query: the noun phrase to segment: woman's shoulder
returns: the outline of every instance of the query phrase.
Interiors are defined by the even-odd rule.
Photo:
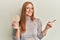
[[[35,19],[38,23],[42,23],[41,22],[40,18],[35,18]]]
[[[42,22],[41,22],[40,18],[35,18],[35,19],[38,25],[39,24],[41,26],[42,26]]]
[[[35,18],[36,21],[40,21],[40,18]]]

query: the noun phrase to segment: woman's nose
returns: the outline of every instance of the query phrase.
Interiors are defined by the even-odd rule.
[[[28,10],[31,11],[31,8]]]

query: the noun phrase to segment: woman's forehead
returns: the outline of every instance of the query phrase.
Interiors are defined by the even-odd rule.
[[[32,4],[28,4],[26,7],[33,7]]]

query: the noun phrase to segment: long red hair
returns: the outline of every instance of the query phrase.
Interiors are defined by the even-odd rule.
[[[31,18],[32,22],[34,19],[34,7],[32,3],[33,2],[25,2],[22,7],[21,13],[20,20],[19,24],[21,29],[20,28],[21,34],[23,31],[23,34],[26,30],[26,7],[29,3],[30,4],[33,6],[33,12]]]

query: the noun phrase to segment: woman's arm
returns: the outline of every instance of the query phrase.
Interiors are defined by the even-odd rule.
[[[46,36],[48,29],[52,28],[52,26],[53,22],[57,21],[55,20],[48,22],[45,28],[42,32],[43,36]]]
[[[13,21],[12,24],[12,28],[17,31],[13,33],[16,34],[14,35],[15,39],[21,38],[20,37],[20,33],[19,22],[17,16],[16,16]]]
[[[43,36],[46,36],[48,29],[45,28],[42,32]]]

